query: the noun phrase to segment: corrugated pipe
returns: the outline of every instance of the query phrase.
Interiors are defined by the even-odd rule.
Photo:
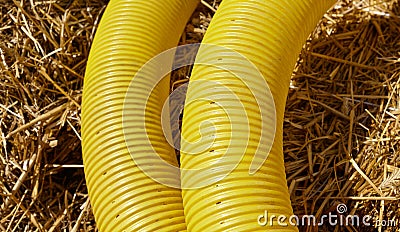
[[[181,174],[158,169],[157,164],[148,154],[154,151],[169,164],[177,166],[173,150],[165,139],[161,123],[161,110],[169,90],[169,78],[163,79],[156,87],[150,97],[130,96],[129,101],[133,107],[128,113],[124,112],[124,102],[133,77],[146,62],[159,53],[177,44],[179,36],[198,1],[182,0],[111,0],[101,21],[91,51],[86,72],[82,110],[82,141],[85,172],[90,198],[96,220],[100,231],[249,231],[297,231],[296,227],[289,223],[289,217],[293,214],[285,177],[282,135],[284,109],[292,70],[304,42],[323,14],[336,1],[332,0],[224,0],[211,22],[196,59],[187,93],[182,129],[181,158]],[[158,170],[167,183],[181,180],[182,191],[153,180],[136,164],[140,162],[153,170]],[[135,82],[137,89],[149,89],[144,78]],[[145,108],[145,112],[136,112],[135,109]],[[134,143],[126,143],[126,136]],[[156,74],[149,69],[148,76]],[[147,140],[147,135],[151,143],[141,142]]]
[[[258,68],[260,73],[248,71],[242,57],[234,53],[228,53],[223,49],[219,52],[209,46],[200,46],[195,62],[200,64],[194,66],[188,88],[183,119],[182,131],[181,170],[216,166],[213,171],[213,175],[223,177],[227,169],[232,171],[220,181],[201,188],[183,190],[183,201],[188,231],[272,231],[296,231],[295,227],[288,222],[292,212],[285,174],[283,151],[283,124],[284,110],[292,72],[297,58],[305,41],[323,15],[335,1],[331,0],[256,0],[249,1],[235,0],[223,0],[212,20],[201,44],[210,44],[233,50],[245,57]],[[200,179],[209,179],[207,170],[188,175],[183,170],[181,178],[183,186],[190,186]],[[268,133],[275,133],[272,148],[264,147],[259,143],[263,138],[268,143]],[[208,148],[194,155],[189,152],[205,146],[202,142],[209,144]],[[253,162],[264,162],[259,169],[252,174]],[[265,79],[274,98],[270,102],[269,91],[261,83]],[[239,99],[244,109],[243,114],[237,107]],[[264,97],[257,97],[256,93],[264,93]],[[231,157],[220,162],[222,156]],[[262,116],[263,110],[267,112],[267,117]],[[231,90],[231,93],[225,92],[221,89]],[[276,221],[281,214],[281,222]],[[267,221],[265,227],[260,227]],[[233,128],[234,123],[237,129]]]
[[[84,168],[90,199],[99,231],[117,232],[122,231],[130,232],[135,231],[179,231],[186,230],[185,218],[183,212],[181,190],[163,185],[153,180],[143,173],[132,159],[125,141],[123,126],[137,136],[136,141],[141,141],[146,138],[145,128],[137,125],[136,121],[141,121],[143,116],[139,113],[130,115],[130,121],[123,124],[123,110],[124,100],[130,84],[135,74],[149,59],[165,50],[177,45],[181,34],[188,20],[198,3],[198,0],[112,0],[107,7],[98,29],[91,49],[84,81],[82,112],[82,139]],[[170,147],[164,137],[160,123],[160,114],[163,104],[169,93],[169,78],[165,78],[155,90],[158,94],[151,96],[146,106],[147,112],[153,112],[147,130],[154,149],[159,155],[173,165],[178,166],[174,149]],[[146,159],[149,147],[139,143],[135,157],[139,159]],[[149,88],[146,83],[138,80],[136,88],[141,89]],[[166,174],[165,178],[179,181],[179,174],[171,175]],[[137,98],[136,103],[140,105],[146,104],[146,99]]]

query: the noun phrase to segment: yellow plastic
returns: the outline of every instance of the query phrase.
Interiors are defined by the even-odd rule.
[[[142,107],[146,104],[146,119],[142,113],[133,111],[125,112],[124,102],[133,77],[148,60],[165,50],[176,45],[186,22],[197,4],[198,0],[111,0],[102,19],[92,46],[86,72],[82,108],[82,144],[86,179],[93,211],[100,231],[201,231],[297,231],[296,226],[280,226],[276,217],[264,227],[259,225],[260,215],[290,216],[292,212],[284,171],[282,140],[283,114],[292,70],[299,52],[306,38],[326,10],[333,4],[334,0],[223,0],[202,42],[216,46],[202,46],[196,59],[198,63],[214,64],[214,66],[195,65],[188,90],[182,132],[182,177],[174,173],[166,173],[164,169],[152,165],[153,159],[148,157],[148,151],[153,149],[168,163],[177,166],[173,150],[166,141],[160,124],[161,116],[160,112],[169,90],[168,78],[163,80],[155,89],[149,100],[130,95],[129,101]],[[145,164],[159,171],[159,176],[172,183],[182,180],[183,191],[156,182],[143,173],[130,154],[125,135],[135,141],[134,158],[145,160]],[[134,82],[140,90],[149,88],[145,79]],[[140,141],[149,134],[151,145]],[[259,144],[263,141],[272,137],[274,141]],[[243,79],[236,79],[237,73]],[[249,63],[255,64],[256,71]],[[265,80],[269,86],[269,90],[265,86]]]
[[[134,122],[140,116],[133,114],[129,121],[123,125],[123,107],[125,96],[132,79],[141,66],[154,56],[167,49],[176,46],[188,19],[199,2],[196,0],[111,0],[103,16],[92,46],[85,76],[82,109],[82,145],[86,179],[90,198],[99,231],[117,232],[122,231],[130,232],[135,231],[179,231],[186,230],[185,220],[183,212],[181,190],[168,187],[154,181],[148,177],[137,167],[128,151],[123,134],[123,129],[138,135],[145,134],[144,127],[135,127]],[[164,138],[160,123],[160,114],[153,113],[150,120],[146,121],[146,127],[150,132],[150,139],[154,148],[162,158],[177,166],[176,154]],[[158,96],[152,96],[146,109],[150,112],[160,112],[169,90],[169,79],[165,78],[155,90]],[[143,152],[138,152],[135,157],[146,159],[148,147],[138,147]],[[147,88],[146,83],[138,81],[137,88]],[[172,176],[167,174],[165,178],[179,179],[179,175]],[[137,99],[137,104],[145,104],[144,99]]]
[[[335,1],[331,0],[223,0],[208,29],[202,43],[215,45],[234,50],[243,55],[257,67],[267,82],[275,100],[266,105],[257,102],[250,89],[266,93],[264,99],[268,99],[267,89],[256,83],[261,83],[260,76],[255,72],[247,72],[239,67],[244,65],[237,55],[230,56],[223,50],[210,52],[209,46],[201,46],[195,62],[215,65],[195,65],[188,88],[183,119],[181,148],[182,186],[194,186],[196,182],[209,177],[210,172],[203,169],[209,166],[214,176],[223,176],[237,161],[237,165],[228,176],[217,182],[201,188],[186,189],[182,190],[184,209],[188,231],[298,231],[295,226],[290,225],[288,218],[293,214],[285,176],[282,135],[284,110],[292,71],[301,48],[306,39],[322,16]],[[276,133],[272,149],[258,149],[261,133]],[[268,157],[259,170],[252,175],[249,168],[255,156]],[[263,108],[270,112],[271,119],[276,114],[276,122],[270,120],[264,125],[261,121]],[[237,79],[234,72],[224,70],[228,65],[244,75],[246,80],[252,80],[245,83]],[[264,228],[256,221],[267,212],[268,222]],[[216,85],[229,89],[232,93],[224,95]],[[217,163],[224,154],[230,158],[225,162]],[[286,220],[276,221],[279,215],[286,216]],[[197,173],[183,171],[187,170],[200,169]],[[200,148],[208,148],[194,154]],[[276,216],[272,221],[268,221],[272,215]],[[241,104],[244,111],[236,107]],[[271,110],[275,103],[276,111]],[[244,139],[237,139],[238,134]],[[267,218],[261,217],[261,222]]]

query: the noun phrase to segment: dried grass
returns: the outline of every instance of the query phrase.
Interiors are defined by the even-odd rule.
[[[299,215],[312,214],[318,216],[336,211],[336,205],[343,203],[347,204],[349,214],[370,215],[376,220],[395,220],[399,226],[400,156],[398,146],[400,139],[399,127],[400,103],[399,94],[400,52],[400,9],[395,0],[377,1],[368,0],[344,1],[326,15],[303,49],[294,73],[287,103],[284,128],[284,147],[288,184],[295,213]],[[0,231],[97,231],[88,199],[82,166],[80,139],[80,106],[84,72],[89,49],[98,23],[107,1],[71,0],[27,1],[5,0],[0,5],[0,129],[2,146],[0,152]],[[220,1],[202,1],[186,28],[181,44],[200,42]],[[301,231],[397,231],[399,227],[356,228],[348,227],[301,227]],[[173,72],[172,81],[176,87],[185,82],[190,74],[190,67]]]
[[[84,72],[90,45],[101,14],[106,6],[106,1],[94,1],[90,2],[78,1],[65,2],[55,1],[8,1],[0,2],[0,49],[1,55],[0,70],[0,131],[2,139],[0,170],[1,206],[0,231],[76,231],[80,230],[89,231],[96,230],[88,199],[82,166],[80,139],[80,105]]]
[[[325,16],[320,26],[314,33],[303,50],[293,77],[286,108],[284,131],[284,149],[286,156],[286,167],[289,187],[295,214],[315,215],[318,219],[322,214],[335,213],[337,204],[347,204],[348,210],[347,215],[370,215],[373,221],[394,220],[399,225],[399,184],[398,180],[399,154],[398,144],[399,138],[399,115],[400,100],[399,95],[400,59],[400,7],[393,1],[348,1],[337,5],[330,13]],[[371,231],[396,231],[399,227],[335,227],[324,226],[318,230]],[[304,231],[316,231],[317,227],[303,227]]]

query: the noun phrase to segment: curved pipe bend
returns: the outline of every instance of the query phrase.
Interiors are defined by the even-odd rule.
[[[124,99],[132,78],[147,61],[156,55],[169,48],[176,46],[187,21],[198,4],[198,0],[171,0],[167,1],[153,0],[111,0],[102,18],[91,49],[85,75],[82,109],[82,137],[83,159],[88,190],[96,221],[100,231],[181,231],[186,229],[180,190],[165,186],[154,181],[141,172],[132,159],[124,139],[124,129],[129,130],[136,135],[146,135],[144,128],[137,126],[136,121],[143,120],[139,114],[132,115],[128,123],[123,124],[123,111]],[[178,165],[174,151],[164,138],[160,123],[152,123],[149,139],[153,141],[153,146],[159,155],[174,165]],[[148,112],[161,112],[162,104],[169,94],[169,78],[165,78],[156,90],[159,96],[152,96],[147,107]],[[147,146],[138,146],[139,151],[135,156],[139,158],[146,158],[148,150]],[[144,89],[148,88],[147,83],[139,82],[138,88]],[[145,104],[144,99],[137,99],[137,104]],[[161,117],[157,114],[153,114],[154,122]],[[179,176],[167,176],[166,178],[179,179]]]
[[[233,171],[220,181],[202,188],[179,190],[162,185],[149,178],[136,166],[129,153],[123,135],[123,130],[130,130],[134,135],[146,134],[144,129],[137,126],[134,120],[143,120],[139,114],[132,114],[127,128],[123,128],[123,102],[132,77],[148,60],[165,50],[176,45],[186,23],[197,4],[198,0],[111,0],[100,23],[91,49],[86,72],[82,108],[82,142],[86,181],[94,214],[100,231],[217,231],[266,231],[257,222],[258,216],[266,210],[269,214],[291,216],[292,212],[285,176],[282,145],[283,114],[292,70],[303,43],[324,13],[336,1],[332,0],[254,0],[250,1],[224,0],[216,13],[202,43],[226,47],[241,54],[257,67],[270,88],[274,101],[264,105],[269,110],[272,104],[276,109],[276,123],[268,124],[266,132],[275,130],[275,137],[268,158],[256,173],[249,175],[249,166],[256,153],[266,151],[254,149],[260,140],[256,139],[248,141],[244,154]],[[214,123],[209,130],[216,129],[213,141],[209,147],[195,156],[187,155],[191,149],[197,149],[195,144],[182,141],[181,166],[183,170],[200,168],[216,159],[227,150],[231,134],[254,138],[265,132],[258,103],[249,95],[241,95],[243,89],[250,88],[241,82],[233,81],[230,72],[222,72],[214,67],[195,65],[189,84],[182,127],[183,138],[194,139],[191,132],[200,126],[204,113],[209,114],[208,120]],[[150,138],[152,145],[159,155],[173,165],[177,165],[174,152],[165,139],[162,131],[160,111],[169,91],[169,80],[165,79],[157,88],[158,96],[145,107],[154,120],[145,125],[152,130]],[[235,114],[235,126],[220,117],[218,105],[229,105],[229,99],[219,98],[220,94],[212,89],[215,79],[221,85],[230,87],[242,102],[246,114]],[[223,57],[227,53],[209,52],[206,46],[201,46],[197,56],[197,60],[218,61],[218,65],[228,62],[231,67],[241,68],[235,57]],[[201,174],[188,176],[183,171],[181,176],[168,176],[167,178],[180,178],[184,187],[192,180],[202,178]],[[269,230],[286,231],[297,231],[295,226],[281,227],[275,219],[272,226],[267,225]],[[205,101],[187,105],[204,95],[218,100],[214,107]],[[138,157],[146,159],[148,147],[139,147]],[[242,121],[246,122],[251,117],[250,128],[244,132],[240,130]],[[206,84],[201,89],[196,87],[195,80]],[[255,84],[249,87],[259,92],[264,91]],[[147,88],[146,83],[141,83],[137,88]],[[238,155],[234,152],[226,155],[233,158]],[[225,163],[215,169],[217,175]],[[258,77],[247,72],[249,79]],[[137,104],[147,104],[139,98]]]
[[[291,226],[287,219],[282,222],[290,225],[286,226],[279,225],[276,217],[271,224],[270,218],[261,218],[261,224],[267,220],[265,227],[261,227],[257,222],[258,217],[266,212],[270,215],[281,215],[288,218],[293,214],[290,201],[285,174],[283,152],[283,124],[284,110],[292,72],[297,58],[305,41],[323,15],[333,4],[335,0],[255,0],[251,1],[233,0],[223,0],[210,24],[202,43],[215,45],[233,50],[244,56],[257,67],[262,76],[252,72],[244,74],[244,80],[239,80],[230,72],[217,68],[230,66],[238,72],[243,72],[240,67],[244,64],[237,55],[226,56],[226,51],[216,52],[209,52],[209,46],[200,47],[196,60],[205,61],[216,65],[194,65],[188,88],[182,128],[182,137],[192,141],[182,140],[181,168],[200,169],[204,163],[211,164],[226,152],[227,147],[236,145],[230,143],[231,134],[237,134],[237,144],[241,144],[249,137],[244,154],[234,170],[226,177],[217,183],[198,189],[183,190],[183,202],[188,231],[206,231],[209,227],[214,231],[263,231],[267,230],[286,231],[296,231],[297,227]],[[206,150],[194,156],[184,152],[194,150],[199,145],[192,142],[199,139],[188,132],[195,128],[200,128],[203,113],[210,115],[208,124],[210,128],[203,126],[204,132],[215,126],[216,130],[212,145]],[[216,79],[220,86],[229,86],[244,106],[246,114],[230,115],[224,120],[224,112],[236,112],[229,106],[236,105],[237,99],[226,97],[214,90]],[[269,99],[267,92],[262,85],[258,85],[257,78],[264,78],[270,88],[274,101],[262,105],[254,99],[248,99],[248,89],[253,89],[257,92],[265,92],[264,99]],[[258,139],[263,132],[276,134],[270,153],[265,149],[254,150],[259,146]],[[249,175],[249,169],[252,159],[257,155],[268,157],[259,170],[254,175]],[[199,177],[194,175],[188,176],[182,171],[181,181],[183,186]],[[249,131],[234,130],[229,121],[234,117],[237,128],[244,128],[250,126]],[[263,118],[259,112],[251,109],[267,110],[266,125],[261,122]],[[214,173],[224,172],[223,166],[230,166],[227,162],[220,165]],[[195,101],[203,98],[216,99],[212,106],[206,101]],[[227,156],[242,156],[233,149]],[[197,82],[204,83],[201,89],[197,86]],[[276,114],[276,122],[269,121]],[[275,106],[275,111],[269,110]],[[224,109],[219,108],[223,103]],[[195,104],[194,108],[189,104]]]

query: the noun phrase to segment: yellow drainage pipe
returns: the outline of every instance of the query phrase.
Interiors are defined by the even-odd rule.
[[[292,71],[299,53],[305,41],[323,15],[333,4],[335,0],[223,0],[208,29],[199,50],[189,83],[183,120],[181,150],[182,186],[188,188],[183,190],[183,202],[188,231],[294,231],[298,229],[290,223],[289,218],[293,214],[285,176],[283,149],[283,124],[284,110]],[[242,60],[245,56],[261,73],[248,70],[249,65]],[[265,79],[274,98],[270,103],[269,91],[262,83]],[[271,142],[267,136],[275,132],[275,138]],[[261,141],[272,144],[272,148],[264,145]],[[210,45],[218,46],[222,49],[216,49]],[[237,52],[227,52],[227,48]],[[267,111],[267,117],[262,116]]]
[[[310,0],[295,1],[259,0],[246,1],[224,0],[213,20],[203,42],[217,47],[203,45],[196,60],[212,66],[195,65],[186,102],[183,128],[182,157],[182,177],[184,218],[180,191],[152,180],[134,162],[125,141],[125,135],[138,141],[133,156],[139,160],[146,160],[148,151],[153,149],[168,163],[177,166],[172,149],[165,140],[160,123],[162,103],[168,94],[168,79],[163,80],[155,89],[149,100],[138,98],[136,104],[142,106],[146,104],[147,119],[140,113],[131,112],[127,114],[130,118],[123,123],[123,105],[132,77],[152,57],[176,44],[186,21],[196,5],[197,1],[112,0],[106,10],[91,50],[86,74],[82,110],[82,143],[86,177],[91,201],[98,226],[101,231],[169,231],[186,230],[185,217],[189,231],[246,231],[265,230],[258,222],[264,222],[271,229],[294,231],[297,227],[277,225],[288,221],[277,221],[277,216],[289,217],[292,213],[285,178],[282,147],[282,135],[283,115],[291,72],[300,48],[320,17],[334,1]],[[141,135],[150,135],[151,147],[141,146]],[[174,182],[179,176],[160,173],[167,183]],[[146,82],[138,80],[137,89],[147,89]],[[268,215],[276,215],[270,224]],[[263,81],[267,82],[271,92],[264,86]],[[253,72],[253,63],[260,72]],[[146,120],[145,126],[136,124]],[[196,133],[197,127],[204,134]],[[276,134],[273,140],[269,134]],[[206,118],[209,123],[202,125]],[[150,163],[143,163],[151,167]]]
[[[145,135],[145,128],[137,125],[134,121],[140,121],[141,114],[132,114],[123,129],[123,107],[125,96],[133,76],[152,57],[169,48],[176,46],[187,21],[197,5],[198,0],[111,0],[105,12],[98,29],[91,50],[85,76],[82,109],[82,142],[86,181],[93,210],[99,231],[125,232],[139,231],[179,231],[186,230],[185,220],[183,212],[181,193],[179,189],[169,187],[154,181],[142,172],[133,160],[125,142],[123,130],[127,130],[136,135]],[[159,114],[154,114],[146,125],[154,149],[158,155],[171,164],[178,166],[174,151],[164,138],[161,126]],[[147,112],[160,112],[169,90],[169,79],[165,78],[156,89],[157,96],[152,95],[146,107]],[[146,159],[148,147],[139,145],[135,158]],[[179,174],[173,175],[166,174],[165,178],[174,181],[179,180]],[[146,84],[138,80],[136,88],[141,89],[147,88]],[[136,103],[140,105],[146,104],[145,100],[138,98]]]

